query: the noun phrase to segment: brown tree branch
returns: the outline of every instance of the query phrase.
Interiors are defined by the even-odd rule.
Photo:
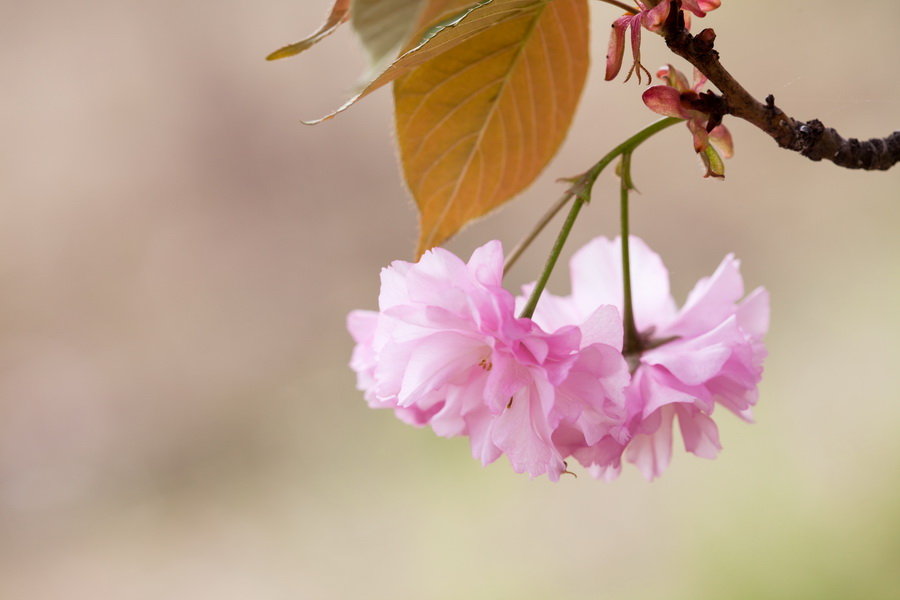
[[[705,29],[695,36],[689,33],[685,26],[680,0],[675,0],[664,30],[666,44],[674,53],[688,61],[707,77],[721,92],[720,114],[712,114],[711,123],[725,114],[729,114],[747,121],[771,136],[781,147],[797,152],[815,161],[828,160],[839,166],[852,169],[887,170],[900,161],[900,130],[886,137],[861,141],[854,138],[845,139],[835,129],[826,127],[817,119],[801,122],[790,117],[775,105],[774,96],[769,95],[764,104],[758,101],[721,65],[718,52],[714,49],[715,33],[712,29]]]

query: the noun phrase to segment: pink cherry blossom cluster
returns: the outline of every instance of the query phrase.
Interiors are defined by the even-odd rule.
[[[499,241],[490,242],[474,252],[468,264],[441,247],[428,252],[416,263],[397,261],[382,271],[379,311],[353,311],[347,323],[356,344],[351,363],[358,376],[358,386],[372,408],[392,408],[400,419],[418,426],[430,426],[440,437],[469,436],[473,456],[486,465],[505,453],[516,472],[547,476],[555,481],[568,470],[568,459],[574,458],[598,478],[612,479],[620,473],[623,455],[651,479],[663,473],[671,459],[673,423],[677,416],[686,451],[712,459],[720,448],[717,429],[711,416],[717,403],[749,421],[766,352],[761,341],[768,327],[768,294],[760,288],[742,300],[744,293],[738,262],[728,255],[712,276],[699,282],[680,311],[669,293],[668,274],[660,258],[639,239],[630,237],[635,319],[643,341],[641,353],[623,356],[621,251],[619,241],[597,238],[575,254],[571,260],[572,294],[564,298],[544,293],[533,319],[516,317],[516,306],[524,303],[502,287],[503,253]]]

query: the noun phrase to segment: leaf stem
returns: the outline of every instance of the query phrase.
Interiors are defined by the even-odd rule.
[[[514,252],[515,256],[512,263],[536,237],[554,215],[574,196],[575,201],[551,251],[551,253],[520,317],[531,319],[541,295],[544,290],[574,223],[583,205],[590,202],[594,184],[604,169],[618,157],[628,154],[629,158],[633,151],[645,141],[657,133],[677,123],[683,122],[680,118],[666,117],[649,125],[614,148],[584,174],[568,180],[573,183],[566,193],[539,223],[535,230],[521,242]],[[508,260],[505,270],[512,266]]]

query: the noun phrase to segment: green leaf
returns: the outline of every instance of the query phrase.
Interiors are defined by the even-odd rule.
[[[724,178],[725,174],[725,167],[724,162],[719,154],[711,144],[707,144],[701,151],[699,155],[706,170],[704,177]]]
[[[361,41],[369,56],[370,64],[373,70],[381,70],[396,57],[415,29],[418,19],[429,0],[351,0],[351,24]]]

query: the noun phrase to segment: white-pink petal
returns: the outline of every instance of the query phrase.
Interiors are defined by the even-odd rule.
[[[744,294],[743,280],[740,271],[740,262],[731,253],[725,257],[711,277],[701,279],[690,292],[687,300],[676,320],[659,333],[665,336],[695,336],[711,330],[735,313],[737,303]]]
[[[570,264],[572,284],[572,297],[581,315],[589,315],[600,305],[612,305],[621,309],[623,303],[621,238],[612,240],[600,237],[591,241],[573,255]],[[639,238],[632,236],[629,240],[634,309],[637,326],[641,330],[666,324],[673,318],[676,312],[675,305],[670,293],[668,273],[660,257]]]
[[[701,458],[714,459],[722,448],[719,439],[717,426],[711,418],[692,406],[686,405],[675,406],[685,450],[692,453]]]
[[[523,388],[511,399],[507,409],[493,421],[491,432],[491,441],[506,454],[514,470],[519,473],[526,472],[534,477],[546,473],[551,480],[556,481],[565,469],[564,460],[551,440],[552,434],[543,408],[547,401],[547,397],[553,395],[553,389],[548,383],[536,378],[532,385]]]
[[[674,411],[674,406],[669,406],[660,411],[660,425],[654,432],[636,435],[627,447],[626,454],[628,461],[633,463],[639,469],[646,479],[652,480],[661,475],[668,467],[671,461],[672,453],[672,430]]]

